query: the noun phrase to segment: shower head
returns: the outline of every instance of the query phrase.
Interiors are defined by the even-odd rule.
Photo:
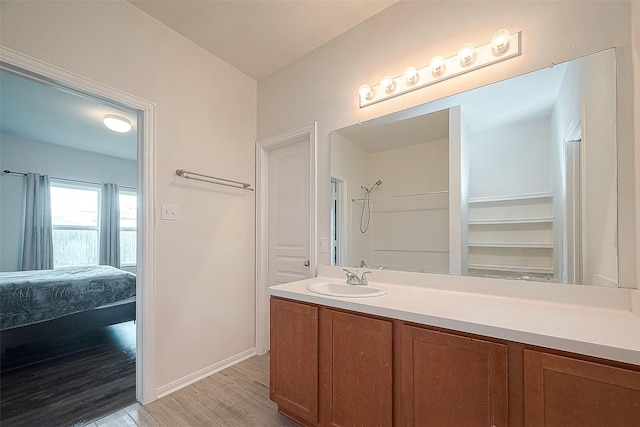
[[[370,189],[364,186],[361,186],[361,189],[365,190],[366,193],[369,194],[378,186],[382,184],[382,182],[381,180],[377,180]]]

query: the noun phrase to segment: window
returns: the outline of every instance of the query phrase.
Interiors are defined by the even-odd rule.
[[[51,206],[53,237],[54,268],[75,265],[93,265],[98,264],[99,212],[99,199],[100,191],[99,187],[81,186],[71,186],[51,183]]]
[[[137,219],[137,198],[136,193],[121,190],[119,195],[120,215],[120,258],[122,266],[132,266],[136,264],[136,245],[137,235],[136,231]]]
[[[100,186],[88,184],[76,185],[69,185],[65,183],[51,182],[51,205],[53,236],[54,268],[81,265],[97,265],[99,261],[99,226],[101,191]],[[120,258],[121,266],[136,266],[136,254],[137,196],[135,192],[121,189],[119,195],[120,213]]]

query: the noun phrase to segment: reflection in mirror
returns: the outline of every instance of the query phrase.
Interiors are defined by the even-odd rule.
[[[332,264],[346,266],[606,286],[618,285],[617,255],[616,100],[615,53],[612,49],[332,132],[331,139],[331,223],[333,239]]]

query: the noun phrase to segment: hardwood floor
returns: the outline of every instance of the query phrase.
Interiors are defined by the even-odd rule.
[[[0,423],[3,427],[22,426],[56,427],[82,425],[102,417],[135,402],[135,326],[132,321],[72,336],[35,343],[2,352],[0,362]]]
[[[262,356],[255,356],[217,373],[147,405],[134,404],[109,416],[88,425],[88,427],[133,427],[137,426],[144,427],[207,426],[211,427],[296,426],[296,424],[278,414],[275,403],[269,400],[269,354]]]

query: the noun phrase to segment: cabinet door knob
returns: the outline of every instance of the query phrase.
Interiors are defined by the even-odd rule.
[[[304,263],[305,268],[306,267],[309,267],[310,265],[310,260],[306,260]]]

